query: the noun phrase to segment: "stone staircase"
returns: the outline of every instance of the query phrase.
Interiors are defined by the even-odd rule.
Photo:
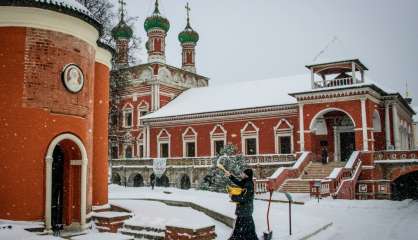
[[[139,226],[127,223],[125,223],[123,228],[118,231],[120,233],[126,235],[135,237],[135,239],[139,239],[158,240],[164,240],[165,238],[165,228],[147,227]]]
[[[345,162],[332,162],[325,165],[321,163],[317,162],[311,162],[304,170],[300,177],[297,179],[290,179],[285,182],[278,190],[283,192],[300,193],[310,193],[310,184],[309,186],[310,181],[315,180],[323,179],[328,176],[332,172],[334,168],[345,166]]]

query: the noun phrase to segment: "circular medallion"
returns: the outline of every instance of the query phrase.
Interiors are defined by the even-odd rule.
[[[84,85],[84,78],[83,73],[79,67],[77,65],[73,64],[69,64],[64,67],[62,74],[62,79],[63,83],[67,90],[71,92],[72,93],[77,93],[81,91]]]

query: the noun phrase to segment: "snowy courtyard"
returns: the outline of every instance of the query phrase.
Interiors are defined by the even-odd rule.
[[[372,239],[389,240],[414,239],[418,233],[418,201],[405,200],[401,202],[385,201],[357,201],[322,199],[318,203],[317,199],[310,199],[305,195],[296,195],[297,202],[305,202],[305,204],[292,204],[292,236],[289,236],[288,213],[288,204],[279,202],[272,203],[270,215],[271,227],[273,231],[273,239],[306,239],[321,240],[336,239],[349,240],[353,239],[364,240]],[[224,194],[194,190],[183,190],[172,188],[157,188],[153,190],[147,187],[137,188],[123,187],[111,184],[109,194],[110,204],[122,207],[132,211],[133,217],[125,222],[125,224],[146,226],[157,228],[163,228],[167,225],[183,226],[194,229],[210,225],[215,227],[218,240],[226,240],[232,231],[231,227],[207,215],[203,212],[185,207],[171,206],[159,201],[184,202],[193,203],[230,218],[234,218],[235,204],[230,202],[228,195]],[[0,239],[61,239],[53,236],[40,236],[22,230],[29,226],[33,227],[37,223],[0,221]],[[268,202],[261,200],[255,200],[254,218],[258,234],[262,240],[262,235],[266,228],[266,212]],[[99,233],[93,225],[93,229],[88,231],[83,235],[70,238],[76,240],[88,240],[92,239],[103,240],[109,239],[116,240],[127,240],[132,238],[119,234]],[[286,199],[279,193],[275,193],[274,199],[279,200]],[[7,225],[12,225],[13,229],[3,228]]]

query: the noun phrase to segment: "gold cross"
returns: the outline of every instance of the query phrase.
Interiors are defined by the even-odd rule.
[[[127,3],[123,0],[118,0],[118,1],[120,5],[120,11],[122,19],[123,19],[124,15],[124,7],[126,4]]]
[[[190,16],[189,16],[191,9],[189,6],[189,4],[187,1],[186,7],[185,7],[187,11],[187,18],[189,19]]]

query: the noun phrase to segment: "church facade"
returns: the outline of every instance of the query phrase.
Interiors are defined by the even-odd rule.
[[[110,149],[113,183],[131,186],[144,186],[149,184],[153,174],[152,164],[155,159],[164,158],[168,160],[166,174],[157,180],[157,185],[187,188],[198,186],[222,148],[228,144],[234,145],[250,166],[255,169],[258,191],[287,190],[297,192],[318,192],[340,198],[359,199],[393,198],[395,190],[400,191],[395,185],[398,178],[410,174],[415,174],[418,168],[414,129],[414,112],[410,99],[370,81],[365,76],[368,69],[358,58],[334,59],[308,65],[306,74],[279,78],[214,86],[208,86],[208,78],[196,74],[195,61],[195,50],[199,35],[192,29],[188,16],[185,30],[179,34],[183,60],[181,69],[167,65],[165,61],[165,37],[169,29],[169,21],[160,14],[157,0],[154,13],[146,19],[144,25],[148,35],[147,47],[149,56],[148,63],[136,66],[128,66],[126,58],[120,62],[120,69],[113,72],[113,84],[110,120]],[[325,176],[315,173],[315,163],[326,162],[328,172]],[[119,56],[126,56],[127,48],[121,47],[117,50]],[[120,42],[130,40],[115,35],[116,40]],[[319,181],[318,190],[312,186]]]
[[[0,219],[23,221],[42,221],[47,232],[53,225],[61,224],[72,229],[87,229],[93,207],[108,204],[107,184],[108,162],[107,146],[108,128],[109,75],[113,50],[98,41],[102,31],[102,27],[85,7],[75,0],[39,1],[5,1],[0,2],[0,91],[0,143],[1,147],[0,156],[1,161],[0,176]]]

